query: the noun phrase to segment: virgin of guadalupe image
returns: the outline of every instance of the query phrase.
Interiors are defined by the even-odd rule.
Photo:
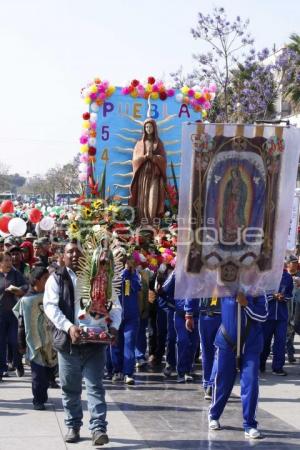
[[[231,242],[235,243],[238,234],[238,230],[241,230],[246,226],[245,209],[247,198],[247,187],[242,178],[239,168],[235,168],[231,170],[231,177],[227,183],[225,188],[222,220],[223,232],[223,240],[226,242]]]
[[[94,250],[92,259],[91,274],[90,297],[90,304],[87,308],[89,314],[95,318],[103,316],[107,316],[108,312],[107,308],[107,304],[111,298],[112,294],[112,281],[114,273],[113,266],[113,257],[112,253],[108,247],[106,240],[102,240],[99,246]]]
[[[163,216],[165,211],[165,194],[167,159],[163,144],[158,135],[157,125],[154,119],[147,119],[143,125],[143,134],[142,139],[137,142],[134,149],[132,162],[133,168],[133,179],[131,185],[131,196],[129,201],[129,205],[136,208],[138,222],[146,219],[148,223],[152,223],[155,218],[159,218]]]

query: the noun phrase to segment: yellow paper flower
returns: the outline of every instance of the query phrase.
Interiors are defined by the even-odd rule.
[[[88,145],[87,144],[83,144],[82,146],[81,144],[80,151],[82,153],[86,153],[88,150]]]
[[[149,261],[152,266],[156,266],[157,264],[157,259],[153,258],[150,258],[150,261]]]
[[[112,86],[110,85],[107,90],[107,93],[109,96],[112,95],[115,91],[116,90],[115,86]]]
[[[189,87],[187,86],[183,86],[181,90],[181,92],[185,95],[188,93],[189,89]]]

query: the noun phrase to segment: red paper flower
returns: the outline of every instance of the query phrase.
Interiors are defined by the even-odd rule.
[[[95,156],[96,154],[96,148],[92,146],[90,148],[89,146],[88,154],[91,156]]]
[[[83,113],[83,116],[82,116],[84,120],[89,120],[90,118],[90,113],[88,112]]]
[[[167,99],[167,95],[166,92],[160,92],[159,94],[159,98],[164,101],[165,100]]]
[[[134,89],[134,88],[131,84],[128,88],[129,93],[131,93]]]
[[[140,84],[138,80],[134,79],[133,81],[132,79],[131,85],[134,87],[136,87]]]
[[[156,80],[155,79],[154,77],[148,77],[148,83],[152,85],[154,84]]]

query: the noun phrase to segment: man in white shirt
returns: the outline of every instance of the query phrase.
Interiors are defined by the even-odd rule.
[[[92,440],[94,445],[102,445],[110,442],[106,433],[106,410],[105,393],[102,382],[104,372],[106,351],[106,345],[100,344],[90,344],[78,345],[80,334],[77,318],[80,307],[80,299],[77,284],[77,273],[80,253],[77,243],[72,242],[66,245],[64,253],[64,266],[50,276],[46,284],[44,298],[44,311],[56,328],[53,334],[54,342],[54,347],[58,352],[59,374],[63,397],[63,405],[66,416],[65,421],[68,431],[64,440],[69,443],[79,442],[81,429],[83,416],[81,398],[82,386],[82,380],[84,376],[87,393],[88,406],[91,416],[89,427],[92,433]],[[115,301],[110,314],[112,322],[110,326],[110,333],[116,336],[121,320],[121,305]]]

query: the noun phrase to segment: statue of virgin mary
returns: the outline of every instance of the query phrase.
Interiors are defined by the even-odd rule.
[[[143,129],[143,134],[142,139],[137,142],[134,149],[132,162],[133,166],[133,179],[131,185],[131,196],[129,201],[129,205],[136,208],[138,222],[144,221],[150,223],[156,218],[160,218],[164,215],[165,209],[165,194],[167,159],[163,144],[158,135],[157,125],[154,119],[148,119],[144,122]]]

